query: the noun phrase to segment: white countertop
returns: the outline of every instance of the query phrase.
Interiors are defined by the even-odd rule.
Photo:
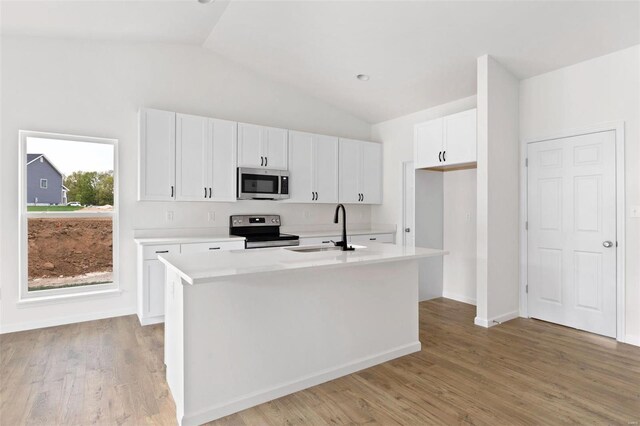
[[[366,247],[354,245],[357,249],[353,251],[344,252],[339,250],[316,252],[298,252],[282,248],[222,251],[185,254],[161,255],[158,259],[175,271],[189,284],[198,284],[237,276],[280,272],[310,268],[325,268],[351,266],[441,256],[449,253],[442,250],[426,248],[414,248],[388,244],[370,243]],[[316,246],[305,246],[306,249]]]

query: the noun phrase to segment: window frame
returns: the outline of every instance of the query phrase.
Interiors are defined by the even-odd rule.
[[[75,297],[79,295],[108,294],[114,291],[120,291],[119,266],[119,196],[118,139],[63,134],[46,132],[19,130],[19,206],[19,228],[20,232],[18,240],[19,248],[19,301],[30,301],[51,299],[56,300]],[[27,212],[27,164],[26,160],[28,138],[50,139],[67,141],[106,144],[113,146],[114,203],[112,212],[92,212],[82,213],[82,217],[90,218],[103,217],[112,217],[112,230],[113,282],[105,284],[91,284],[73,287],[32,291],[28,290],[28,218],[54,218],[79,217],[79,213],[69,212]]]
[[[48,189],[48,179],[42,178],[40,180],[40,189]],[[43,183],[44,181],[44,185],[43,187]]]

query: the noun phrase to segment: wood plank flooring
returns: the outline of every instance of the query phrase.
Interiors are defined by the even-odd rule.
[[[638,424],[640,420],[640,348],[618,343],[610,339],[534,320],[517,319],[487,330],[473,325],[475,307],[446,299],[436,299],[420,304],[420,337],[423,344],[423,351],[255,407],[212,423],[218,425],[292,425],[355,424],[370,423],[387,425],[456,424],[498,425],[579,423],[584,424]],[[164,377],[162,325],[140,327],[135,315],[31,331],[0,335],[0,425],[43,424],[175,425],[175,408]]]

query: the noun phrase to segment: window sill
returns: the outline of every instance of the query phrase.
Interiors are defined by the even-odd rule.
[[[74,301],[80,299],[88,299],[106,297],[118,295],[122,293],[121,289],[116,288],[112,289],[100,290],[65,294],[40,296],[23,297],[16,303],[19,308],[50,304],[57,304]]]

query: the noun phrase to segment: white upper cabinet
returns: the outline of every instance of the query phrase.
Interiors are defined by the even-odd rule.
[[[139,200],[212,201],[235,201],[237,140],[237,123],[228,121],[148,109],[141,109],[140,114],[140,165]]]
[[[315,203],[329,203],[333,204],[339,202],[339,138],[330,136],[317,135],[315,143],[314,156],[314,179]]]
[[[176,113],[172,112],[149,109],[140,109],[139,114],[139,172],[138,199],[160,201],[175,199],[175,159]]]
[[[208,118],[183,114],[176,114],[176,201],[199,201],[208,200],[211,189],[211,177],[210,173],[211,163],[211,155]]]
[[[209,119],[209,133],[212,159],[210,164],[212,164],[211,173],[211,199],[214,201],[223,201],[236,202],[236,187],[237,175],[236,171],[237,153],[237,130],[238,126],[237,122],[215,119]]]
[[[340,183],[339,202],[346,203],[378,204],[382,202],[382,146],[376,143],[346,139],[340,139],[339,173]]]
[[[415,168],[424,168],[435,167],[441,165],[441,155],[444,136],[443,119],[441,118],[419,124],[415,126],[414,147],[414,160]]]
[[[289,171],[291,179],[290,188],[290,202],[321,203],[338,203],[338,138],[301,132],[291,131],[289,149]]]
[[[235,201],[235,190],[236,174],[235,170],[236,154],[237,123],[228,121],[181,114],[177,114],[176,163],[176,199],[180,201]]]
[[[266,168],[275,169],[287,170],[288,134],[288,130],[255,125],[250,124],[240,123],[238,126],[238,167]]]
[[[382,145],[377,143],[365,143],[362,144],[362,184],[361,188],[362,196],[362,202],[369,204],[378,204],[382,203]]]
[[[472,163],[477,161],[476,122],[476,109],[470,110],[444,117],[443,122],[444,133],[445,135],[443,147],[443,163],[448,165]]]
[[[472,164],[477,161],[476,146],[476,109],[472,109],[463,112],[432,120],[415,126],[414,141],[414,163],[416,168],[427,168],[446,169],[452,166],[456,166]]]

